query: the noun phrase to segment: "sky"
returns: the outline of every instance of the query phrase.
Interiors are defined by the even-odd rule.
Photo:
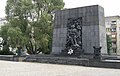
[[[92,5],[99,5],[103,7],[104,8],[105,16],[109,16],[120,15],[120,0],[64,0],[65,4],[66,4],[65,7],[66,8],[71,8],[80,7]]]
[[[118,0],[64,0],[65,4],[65,8],[73,8],[86,6],[93,5],[99,5],[103,7],[104,7],[105,16],[109,16],[120,15],[120,1]],[[0,17],[4,17],[5,15],[5,11],[4,13],[6,2],[8,0],[1,0],[0,3]]]
[[[0,17],[4,17],[5,16],[5,12],[4,9],[5,11],[6,1],[8,0],[1,0],[0,3]]]

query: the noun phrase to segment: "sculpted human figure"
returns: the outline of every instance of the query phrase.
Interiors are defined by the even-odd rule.
[[[68,19],[67,32],[67,38],[66,47],[69,51],[68,54],[69,52],[70,54],[70,50],[74,51],[74,49],[78,50],[76,49],[81,48],[82,44],[82,25],[80,23],[80,19],[76,18],[77,19]]]

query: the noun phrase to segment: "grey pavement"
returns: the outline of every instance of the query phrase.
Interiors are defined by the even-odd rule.
[[[16,62],[4,61],[0,61],[0,76],[120,76],[120,71],[119,69],[115,69],[101,68],[85,67],[81,66],[65,65],[50,64],[38,63],[21,62]]]

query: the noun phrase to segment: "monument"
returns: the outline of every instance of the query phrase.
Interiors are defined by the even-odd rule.
[[[104,17],[104,10],[101,6],[97,5],[92,5],[94,6],[88,6],[76,8],[71,9],[59,10],[55,12],[54,26],[53,35],[52,50],[52,54],[62,54],[60,53],[69,54],[71,55],[76,53],[77,55],[77,52],[80,52],[84,50],[84,53],[87,54],[94,54],[94,50],[93,46],[96,47],[102,47],[101,50],[101,54],[107,54],[106,36],[105,22]]]

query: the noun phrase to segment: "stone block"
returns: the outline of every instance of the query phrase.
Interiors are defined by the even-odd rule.
[[[55,26],[53,33],[53,52],[56,54],[60,54],[61,50],[65,49],[66,40],[67,36],[66,37],[67,33],[67,23],[69,18],[77,18],[82,17],[82,47],[86,53],[93,53],[93,46],[100,46],[104,47],[100,50],[104,50],[104,53],[106,53],[106,42],[105,44],[106,37],[104,35],[105,32],[104,25],[105,27],[104,22],[105,22],[104,19],[104,9],[98,5],[92,5],[94,6],[89,6],[76,8],[63,10],[55,12],[56,16],[54,22],[55,20],[54,24],[54,28]]]

